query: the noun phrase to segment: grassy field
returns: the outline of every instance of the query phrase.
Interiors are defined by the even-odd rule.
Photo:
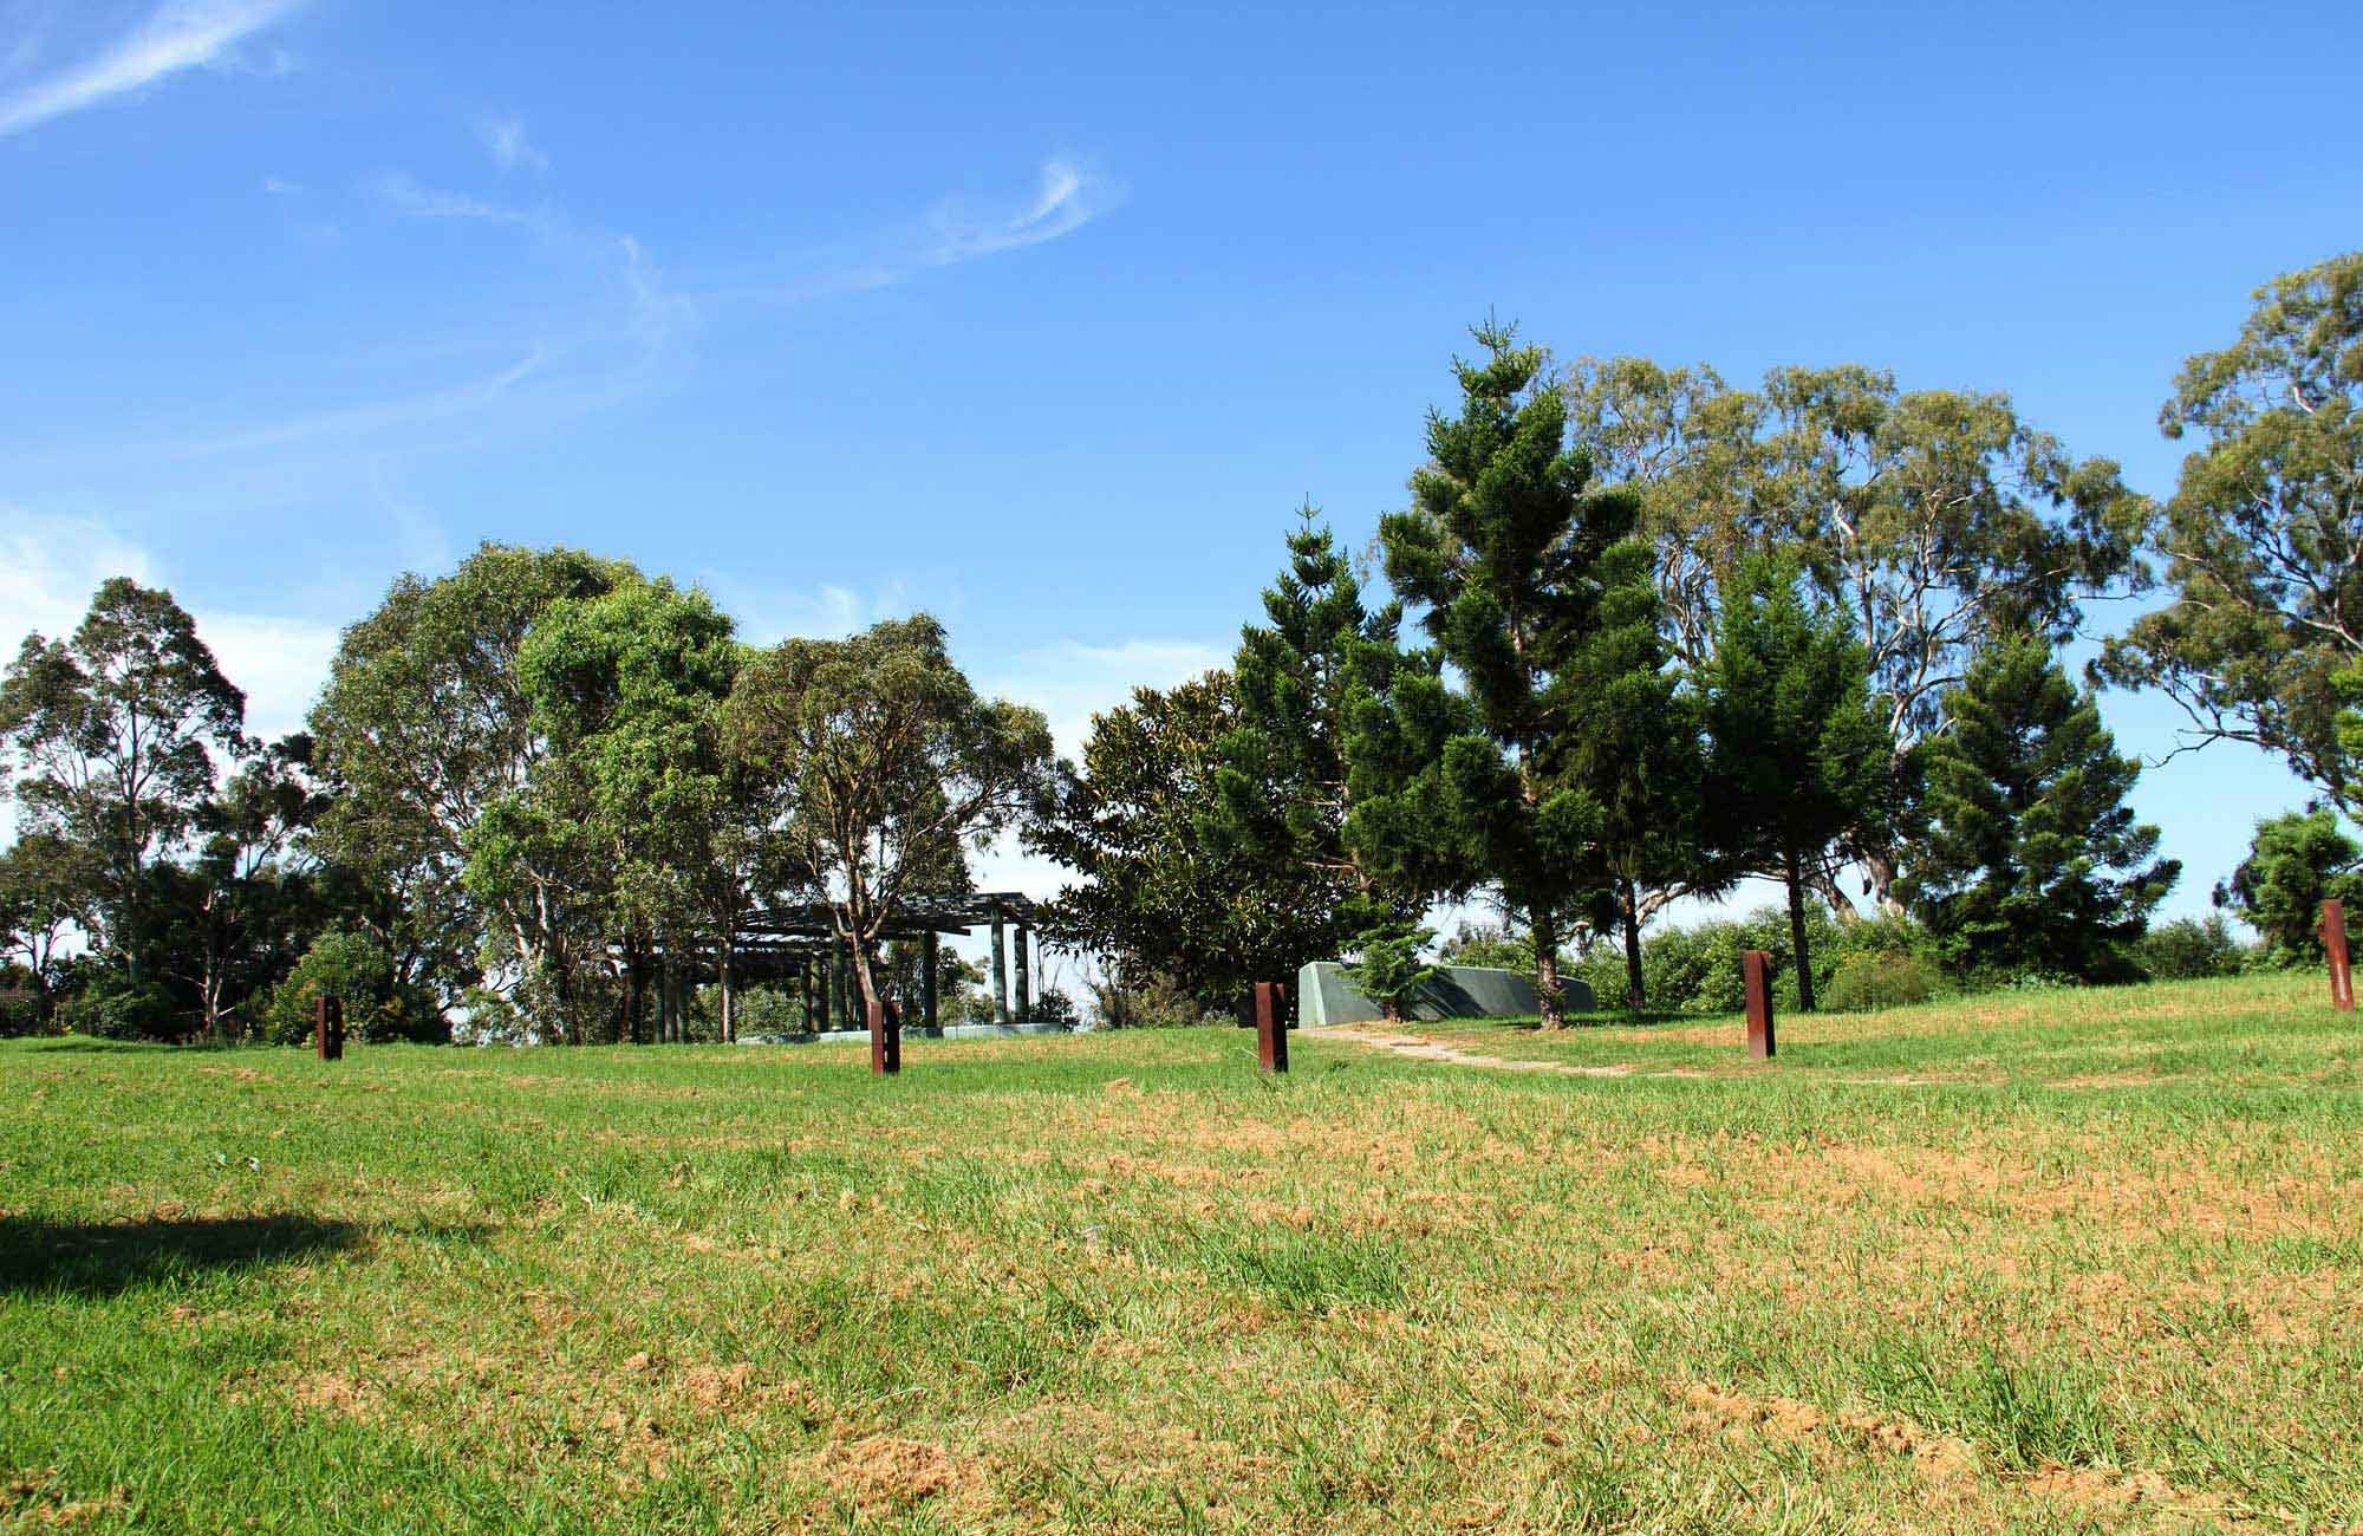
[[[1877,1016],[1785,1021],[1779,1062],[1746,1065],[1731,1021],[1544,1035],[1493,1024],[1424,1030],[1468,1055],[1585,1067],[1569,1073],[1414,1060],[1347,1040],[1300,1040],[1288,1079],[1258,1079],[1250,1035],[1228,1030],[911,1046],[900,1081],[872,1081],[857,1049],[359,1050],[334,1066],[288,1052],[184,1053],[59,1041],[0,1046],[0,1530],[525,1531],[2354,1531],[2363,1522],[2363,1023],[2329,1012],[2316,982],[2268,980],[1992,998]]]

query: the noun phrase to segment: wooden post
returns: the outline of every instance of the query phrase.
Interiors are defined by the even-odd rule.
[[[883,999],[874,999],[867,1006],[867,1023],[870,1036],[873,1073],[877,1075],[891,1075],[899,1073],[900,1063],[899,1013],[892,1003]]]
[[[1281,983],[1255,983],[1253,990],[1253,1005],[1258,1038],[1259,1066],[1264,1072],[1285,1073],[1288,1069],[1287,1021],[1285,1015],[1285,989]]]
[[[934,1036],[940,1031],[939,1012],[939,936],[931,928],[923,935],[921,949],[922,989],[922,1028],[925,1035]]]
[[[2321,936],[2327,953],[2333,1005],[2340,1011],[2353,1011],[2355,1007],[2350,958],[2342,900],[2334,898],[2323,901],[2321,913]]]
[[[1033,985],[1029,957],[1029,928],[1022,922],[1014,925],[1014,989],[1016,1017],[1020,1022],[1031,1020],[1034,1013]]]
[[[1771,991],[1772,957],[1766,950],[1748,950],[1743,952],[1743,976],[1747,1018],[1746,1031],[1748,1053],[1755,1060],[1770,1060],[1775,1054],[1775,1026]]]
[[[1001,913],[996,909],[991,924],[991,950],[993,1021],[997,1024],[1007,1023],[1010,1017],[1007,978],[1005,925]]]
[[[334,1061],[342,1059],[344,1041],[344,1019],[341,998],[322,994],[316,999],[315,1022],[316,1049],[320,1061]]]

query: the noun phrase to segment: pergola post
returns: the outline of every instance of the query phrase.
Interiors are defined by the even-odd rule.
[[[840,1031],[849,1031],[855,1027],[856,985],[852,955],[852,941],[848,939],[837,942],[833,947],[838,1002],[834,1021]]]
[[[1014,924],[1014,988],[1018,1021],[1030,1021],[1034,1014],[1033,978],[1029,955],[1029,928],[1024,922]]]
[[[1005,1024],[1010,1020],[1006,947],[1005,922],[1001,910],[996,906],[991,921],[991,954],[993,1017],[995,1024]]]
[[[931,928],[922,935],[921,962],[922,1030],[931,1037],[939,1031],[939,996],[938,983],[939,937]]]

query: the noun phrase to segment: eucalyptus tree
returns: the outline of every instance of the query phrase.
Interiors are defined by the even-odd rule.
[[[138,980],[146,963],[145,920],[153,866],[181,847],[214,789],[218,753],[234,758],[243,748],[244,696],[223,675],[190,616],[167,592],[117,576],[102,583],[72,637],[56,640],[30,634],[0,681],[0,735],[24,832],[50,835],[80,851],[94,886],[89,907],[98,940]]]
[[[320,848],[334,864],[388,899],[371,905],[408,983],[430,979],[448,1006],[473,983],[504,997],[565,989],[586,945],[587,907],[596,902],[595,841],[575,833],[589,797],[578,782],[562,787],[544,774],[551,755],[519,670],[519,658],[535,621],[559,599],[592,599],[638,577],[628,565],[563,548],[536,550],[487,543],[439,580],[402,576],[377,609],[346,631],[311,719],[319,770],[334,797],[317,835]]]
[[[726,748],[773,789],[774,817],[766,829],[781,875],[822,893],[837,938],[849,946],[864,1003],[879,1000],[876,947],[902,902],[964,866],[965,850],[1029,825],[1047,810],[1052,790],[1053,755],[1047,722],[1038,710],[980,696],[949,656],[942,626],[930,616],[918,615],[839,640],[791,639],[752,656],[740,670],[724,715]]]
[[[1990,636],[2031,630],[2061,641],[2077,629],[2088,601],[2137,588],[2143,578],[2135,546],[2150,509],[2106,458],[2077,459],[2055,437],[2028,424],[2005,394],[1945,390],[1901,391],[1891,373],[1857,365],[1772,369],[1757,392],[1734,390],[1709,368],[1669,369],[1635,358],[1581,361],[1565,384],[1579,437],[1598,446],[1603,474],[1641,495],[1676,650],[1691,668],[1706,666],[1729,582],[1752,551],[1774,545],[1797,553],[1809,578],[1853,619],[1899,774],[1916,748],[1945,729],[1944,699]],[[1859,828],[1835,852],[1869,873],[1871,894],[1888,902],[1899,852],[1890,835]],[[1841,911],[1850,909],[1826,870],[1819,884]]]
[[[1357,839],[1380,862],[1404,849],[1457,851],[1465,874],[1492,886],[1532,933],[1544,1027],[1563,1024],[1558,968],[1559,934],[1595,894],[1606,813],[1578,748],[1586,723],[1597,720],[1640,662],[1630,642],[1635,616],[1654,612],[1649,548],[1637,540],[1639,497],[1596,487],[1590,457],[1568,442],[1566,397],[1543,379],[1543,353],[1517,344],[1512,329],[1489,323],[1475,331],[1485,357],[1455,364],[1462,400],[1457,414],[1430,413],[1427,462],[1411,477],[1412,507],[1381,519],[1380,537],[1388,580],[1410,606],[1458,682],[1461,717],[1427,762],[1401,759],[1398,748],[1443,718],[1429,689],[1401,689],[1393,728],[1372,721],[1369,755],[1411,770],[1357,815]]]
[[[2099,671],[2114,683],[2160,688],[2186,712],[2195,744],[2242,740],[2276,754],[2352,816],[2363,808],[2363,739],[2356,707],[2363,694],[2363,252],[2356,251],[2277,278],[2255,293],[2256,304],[2233,345],[2189,358],[2159,419],[2168,437],[2192,440],[2175,492],[2148,533],[2173,599],[2106,645]]]
[[[580,820],[542,828],[569,843],[582,836],[594,845],[604,931],[625,953],[625,1029],[636,1032],[647,964],[660,945],[673,956],[712,941],[720,980],[722,1038],[735,1039],[733,952],[753,890],[715,877],[729,868],[734,801],[721,743],[721,715],[742,657],[730,621],[703,592],[660,580],[628,580],[597,596],[555,599],[534,621],[519,653],[518,668],[536,732],[548,743],[558,802],[580,804]],[[551,847],[552,863],[566,862],[567,849]]]

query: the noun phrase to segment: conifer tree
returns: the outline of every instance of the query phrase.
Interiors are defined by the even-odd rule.
[[[2093,697],[2072,683],[2042,640],[2026,637],[1997,641],[1972,667],[1948,705],[1951,728],[1931,749],[1924,809],[1930,823],[1906,888],[1925,921],[1945,941],[1955,963],[1967,969],[2017,971],[2090,980],[2119,978],[2130,971],[2126,950],[2180,874],[2177,860],[2152,861],[2160,837],[2157,828],[2137,823],[2126,798],[2139,776],[2139,759],[2118,756]]]
[[[1353,566],[1308,502],[1287,540],[1288,564],[1262,596],[1267,623],[1245,625],[1233,668],[1235,725],[1219,742],[1215,801],[1202,816],[1202,836],[1230,857],[1276,871],[1305,888],[1329,919],[1317,929],[1300,932],[1308,947],[1296,964],[1337,957],[1372,940],[1399,936],[1417,916],[1425,893],[1383,880],[1348,844],[1344,833],[1352,802],[1346,746],[1356,712],[1364,702],[1386,698],[1403,668],[1421,664],[1399,646],[1400,603],[1368,607]]]
[[[1676,895],[1716,893],[1730,884],[1727,863],[1704,837],[1702,722],[1696,698],[1681,689],[1662,627],[1662,605],[1652,588],[1635,581],[1614,586],[1602,608],[1602,628],[1591,649],[1596,686],[1587,688],[1573,721],[1571,769],[1599,803],[1601,816],[1593,923],[1596,932],[1620,934],[1626,959],[1627,1006],[1637,1011],[1646,1005],[1641,930]]]
[[[1475,332],[1487,355],[1455,366],[1463,397],[1458,415],[1430,414],[1427,463],[1412,477],[1413,507],[1381,520],[1386,573],[1396,592],[1422,610],[1421,623],[1465,690],[1457,707],[1427,686],[1400,688],[1396,724],[1363,733],[1371,760],[1390,763],[1396,783],[1357,827],[1357,840],[1381,856],[1408,849],[1419,859],[1457,852],[1465,874],[1497,888],[1507,906],[1524,918],[1534,941],[1542,1023],[1552,1029],[1564,1023],[1557,964],[1561,931],[1597,890],[1604,812],[1577,749],[1582,729],[1633,664],[1623,641],[1631,605],[1649,602],[1650,553],[1633,538],[1640,507],[1631,495],[1593,489],[1591,462],[1567,443],[1565,399],[1542,379],[1543,353],[1517,344],[1512,329],[1489,323]],[[1424,761],[1402,749],[1422,745],[1440,749]]]
[[[1795,560],[1759,555],[1742,562],[1719,620],[1715,648],[1706,670],[1706,707],[1711,745],[1708,794],[1713,841],[1735,869],[1780,879],[1784,885],[1802,1010],[1816,1007],[1804,894],[1824,865],[1830,846],[1877,814],[1892,781],[1888,735],[1871,696],[1867,655],[1842,610],[1807,602]]]

